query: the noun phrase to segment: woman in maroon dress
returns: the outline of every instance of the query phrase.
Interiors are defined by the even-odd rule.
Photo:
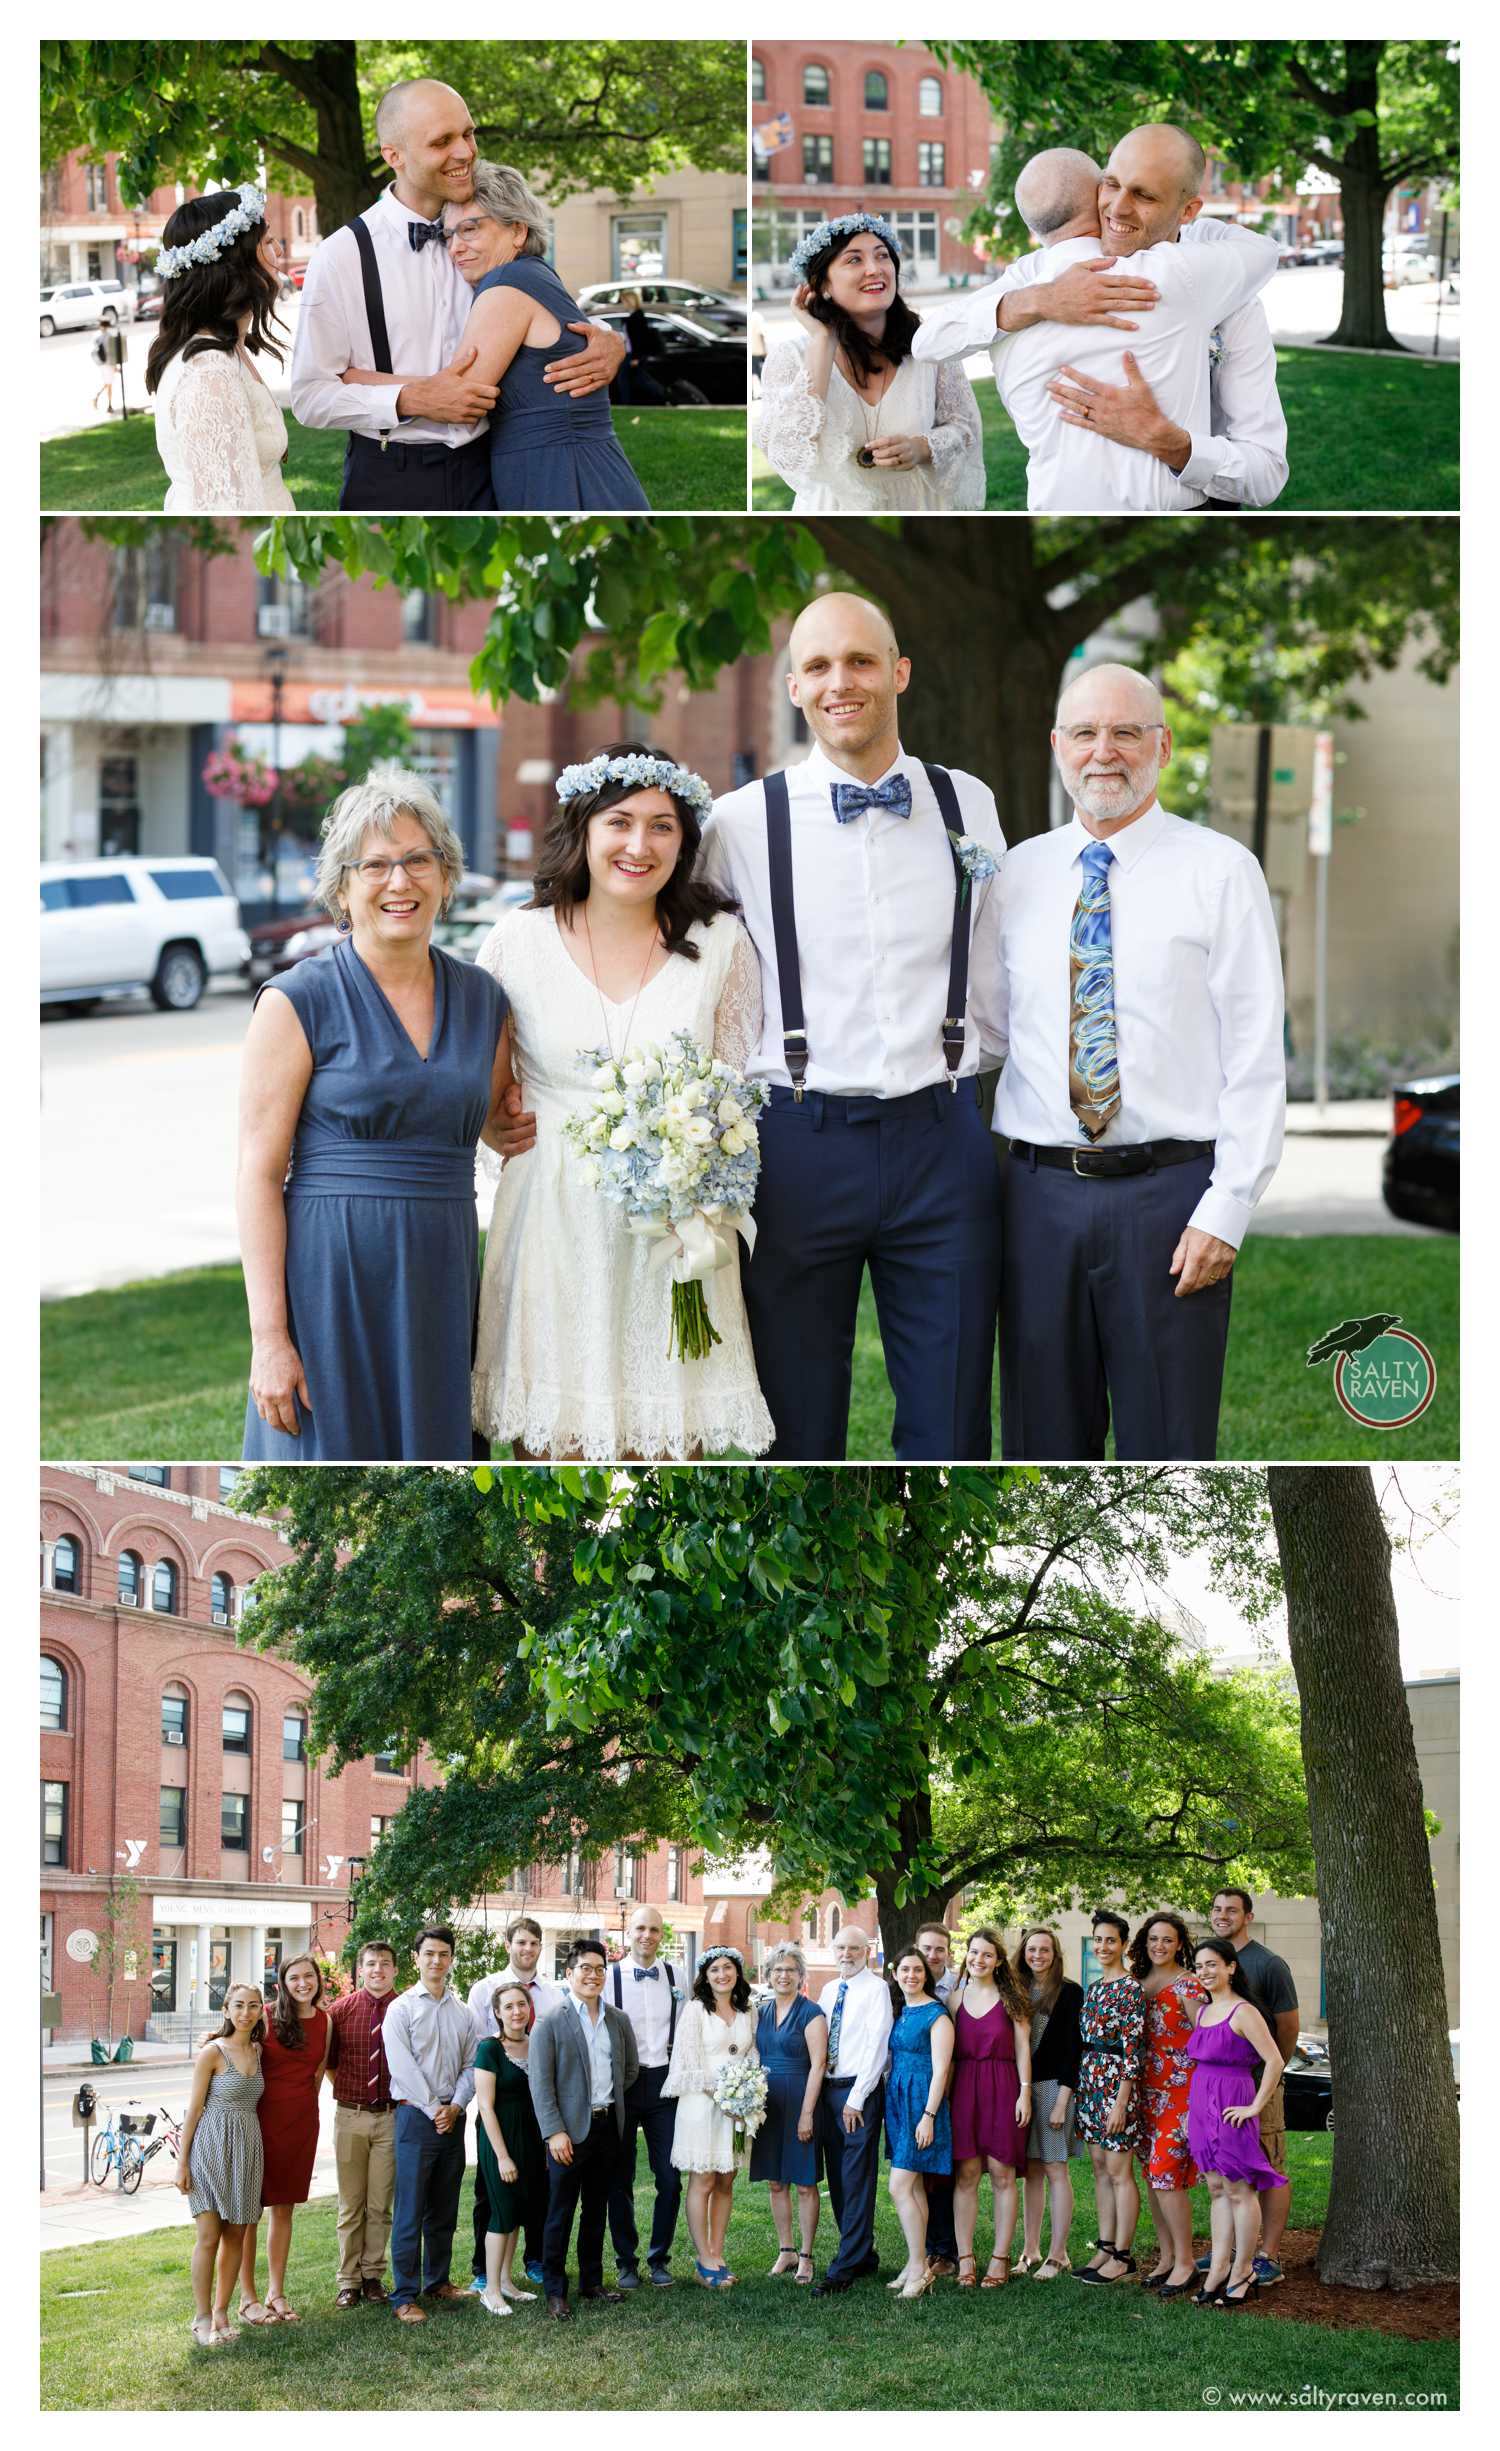
[[[277,1995],[262,2051],[263,2091],[258,2108],[263,2144],[262,2210],[269,2214],[268,2247],[269,2287],[266,2303],[259,2302],[256,2283],[258,2223],[246,2229],[241,2267],[241,2320],[250,2323],[299,2320],[284,2295],[295,2205],[307,2200],[319,2134],[319,2091],[330,2052],[333,2024],[324,2007],[322,1972],[313,1956],[302,1954],[287,1961],[280,1969]]]
[[[1023,1983],[1009,1963],[999,1933],[981,1926],[968,1941],[964,1973],[950,2003],[956,2025],[951,2099],[954,2176],[954,2228],[959,2251],[958,2287],[976,2286],[974,2243],[981,2176],[989,2170],[995,2226],[994,2251],[981,2287],[1002,2288],[1010,2278],[1010,2252],[1018,2211],[1018,2174],[1024,2171],[1031,2112],[1030,2001]]]

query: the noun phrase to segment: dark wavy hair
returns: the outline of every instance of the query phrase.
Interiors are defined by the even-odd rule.
[[[278,1970],[277,1992],[270,2022],[280,2044],[286,2048],[302,2048],[305,2041],[304,2022],[286,1983],[287,1972],[300,1965],[312,1966],[317,1976],[318,1985],[313,2004],[314,2013],[323,2005],[324,1989],[322,1968],[312,1953],[300,1952],[284,1962]]]
[[[1239,1951],[1233,1943],[1209,1932],[1202,1936],[1194,1945],[1194,1957],[1205,1950],[1217,1955],[1230,1971],[1230,1988],[1232,1993],[1254,2006],[1254,2000],[1241,1968]]]
[[[917,1944],[914,1940],[897,1951],[890,1963],[886,1978],[895,2016],[899,2017],[908,2004],[907,1997],[896,1980],[897,1970],[908,1958],[920,1959],[924,1972],[923,1997],[941,2005],[931,1969]]]
[[[994,1927],[978,1926],[968,1935],[964,1943],[964,1967],[953,1999],[955,2010],[961,1992],[967,1982],[967,1954],[974,1941],[982,1940],[995,1951],[996,1963],[992,1977],[1004,2006],[1014,2024],[1029,2027],[1031,2012],[1029,1991],[1020,1971],[1010,1963],[1001,1935]]]
[[[900,259],[892,255],[896,289],[879,343],[872,341],[847,314],[819,291],[837,258],[858,238],[873,234],[858,230],[840,235],[809,259],[805,282],[811,292],[807,310],[831,331],[835,342],[863,383],[869,381],[884,364],[895,370],[910,353],[919,319],[900,295]]]
[[[1138,1982],[1143,1982],[1152,1969],[1147,1947],[1149,1934],[1157,1924],[1164,1923],[1171,1927],[1177,1937],[1178,1949],[1176,1964],[1183,1972],[1191,1973],[1194,1945],[1186,1923],[1173,1911],[1159,1911],[1151,1914],[1143,1921],[1129,1946],[1126,1963]]]
[[[155,392],[171,360],[180,353],[187,358],[208,350],[232,355],[239,346],[241,318],[251,317],[244,341],[252,353],[268,353],[280,363],[284,354],[271,335],[272,325],[281,328],[276,312],[278,282],[257,256],[267,226],[262,220],[238,234],[211,263],[193,265],[164,283],[161,321],[147,359],[145,382],[148,393]],[[163,246],[185,246],[226,217],[241,201],[237,190],[190,199],[175,210],[164,227]]]
[[[715,2011],[716,2001],[707,1979],[707,1963],[701,1961],[692,1986],[692,1995],[706,2010]],[[752,2004],[752,1992],[745,1969],[741,1966],[736,1969],[736,1981],[731,1996],[731,2006],[735,2011],[747,2010]]]
[[[259,1991],[259,1986],[247,1982],[233,1981],[226,1988],[222,2022],[214,2039],[223,2040],[232,2036],[235,2031],[233,2021],[228,2012],[228,2000],[237,1990]],[[251,2043],[260,2044],[266,2039],[267,2025],[264,2007],[249,2037]]]
[[[587,899],[590,889],[586,833],[591,816],[615,806],[647,785],[611,779],[596,789],[559,804],[544,836],[534,879],[531,908],[555,907],[567,913]],[[675,794],[669,794],[681,828],[681,846],[675,868],[655,904],[666,949],[696,961],[700,950],[687,932],[694,921],[710,923],[718,914],[736,909],[735,903],[693,873],[701,843],[701,826],[694,808]],[[675,763],[666,753],[637,740],[606,744],[588,757],[645,756]]]

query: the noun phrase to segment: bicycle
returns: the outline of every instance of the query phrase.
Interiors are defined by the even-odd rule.
[[[113,2171],[120,2192],[132,2194],[139,2188],[146,2164],[165,2144],[176,2155],[180,2146],[181,2126],[164,2110],[137,2118],[118,2106],[112,2106],[108,2125],[94,2138],[90,2158],[90,2178],[95,2185],[104,2187]],[[166,2123],[160,2136],[153,2136],[158,2116]]]

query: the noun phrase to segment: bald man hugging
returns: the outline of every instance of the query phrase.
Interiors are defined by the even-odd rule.
[[[1028,450],[1028,509],[1063,514],[1194,510],[1270,503],[1287,481],[1286,431],[1276,394],[1274,346],[1258,295],[1278,265],[1277,244],[1227,221],[1202,219],[1203,151],[1186,130],[1147,124],[1120,140],[1102,173],[1087,154],[1059,147],[1034,156],[1017,181],[1015,204],[1039,245],[997,281],[925,313],[913,349],[919,357],[946,358],[987,347],[1004,406]]]

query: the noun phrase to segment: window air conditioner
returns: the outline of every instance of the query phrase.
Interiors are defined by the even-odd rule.
[[[169,602],[148,602],[145,609],[144,626],[147,630],[170,632],[175,630],[175,607]]]
[[[185,1735],[183,1731],[178,1729],[164,1729],[162,1733],[162,1742],[168,1745],[179,1746],[185,1745]]]
[[[291,635],[291,610],[288,606],[277,604],[263,604],[257,610],[257,631],[259,636],[285,638]]]

